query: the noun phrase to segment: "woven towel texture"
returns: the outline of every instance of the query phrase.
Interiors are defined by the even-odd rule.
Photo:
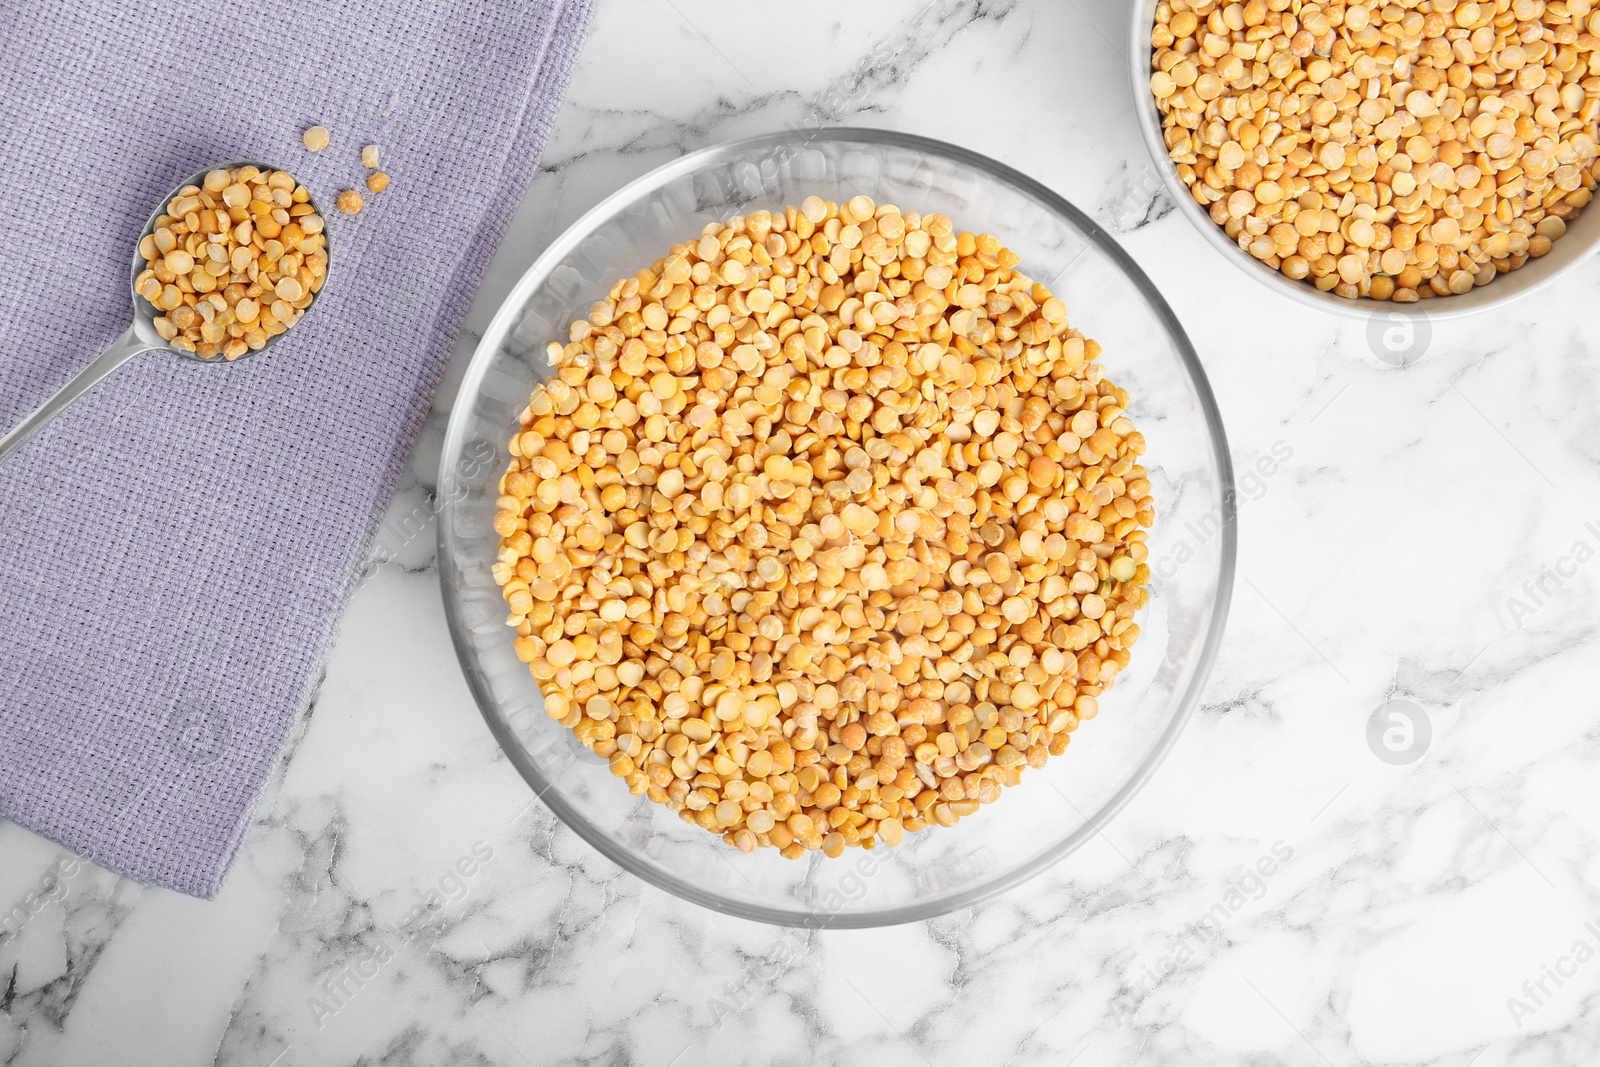
[[[0,2],[0,408],[0,425],[9,426],[37,406],[129,323],[128,264],[147,213],[181,179],[214,162],[252,157],[292,170],[330,214],[331,275],[313,313],[268,352],[230,367],[206,367],[159,351],[136,357],[0,465],[0,814],[135,879],[206,897],[215,894],[288,732],[308,698],[335,620],[431,402],[454,330],[539,158],[588,17],[589,0],[326,0],[279,10],[228,0],[160,0],[147,4]],[[332,210],[338,190],[364,187],[359,150],[379,144],[393,184],[352,218]],[[331,145],[315,156],[301,146],[300,131],[317,122],[333,131]]]

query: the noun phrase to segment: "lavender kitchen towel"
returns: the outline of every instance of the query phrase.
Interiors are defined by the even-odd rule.
[[[229,367],[206,367],[159,351],[135,358],[0,466],[0,814],[135,878],[203,897],[215,894],[292,722],[306,702],[335,620],[428,409],[456,326],[539,158],[588,16],[589,0],[330,0],[276,7],[225,0],[164,0],[142,3],[0,1],[0,425],[10,426],[45,399],[129,322],[129,260],[148,212],[179,180],[216,161],[258,158],[292,169],[328,209],[332,267],[315,312],[267,353]],[[338,190],[365,187],[359,149],[377,143],[393,183],[354,218],[331,210]],[[301,147],[300,131],[317,122],[333,131],[330,146],[315,156]]]

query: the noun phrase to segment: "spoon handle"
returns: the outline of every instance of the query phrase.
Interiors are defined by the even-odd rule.
[[[31,436],[52,420],[69,405],[93,387],[102,379],[137,354],[160,346],[139,339],[134,328],[130,326],[126,331],[110,343],[98,357],[70,380],[23,421],[0,438],[0,463],[4,461]]]

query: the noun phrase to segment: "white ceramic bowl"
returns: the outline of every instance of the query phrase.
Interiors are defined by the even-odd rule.
[[[1570,222],[1567,234],[1554,242],[1549,253],[1462,296],[1426,299],[1410,304],[1365,299],[1351,300],[1321,291],[1308,282],[1295,282],[1238,247],[1196,202],[1171,161],[1164,142],[1160,115],[1149,85],[1153,50],[1151,35],[1158,0],[1135,0],[1131,5],[1128,54],[1136,115],[1155,169],[1178,209],[1227,260],[1279,293],[1306,306],[1358,318],[1418,316],[1437,321],[1471,315],[1502,306],[1545,287],[1586,260],[1600,244],[1600,211],[1592,205]]]

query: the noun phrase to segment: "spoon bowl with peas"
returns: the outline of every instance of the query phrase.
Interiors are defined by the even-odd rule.
[[[310,193],[285,171],[256,161],[222,163],[193,174],[165,197],[147,221],[135,249],[130,272],[133,321],[102,353],[0,439],[0,462],[113,371],[140,353],[161,349],[203,363],[229,364],[271,347],[312,308],[327,278],[329,254],[322,213]]]

